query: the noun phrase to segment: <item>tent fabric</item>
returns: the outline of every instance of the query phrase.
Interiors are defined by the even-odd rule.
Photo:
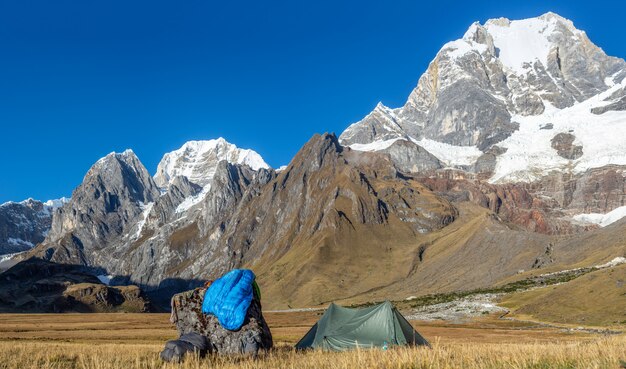
[[[239,330],[245,321],[248,309],[252,301],[254,292],[253,284],[255,280],[255,275],[251,270],[243,269],[235,269],[213,282],[207,290],[204,297],[202,308],[202,313],[215,315],[220,323],[225,329],[233,331]]]
[[[333,351],[343,351],[358,348],[367,348],[397,345],[430,345],[410,324],[389,301],[377,305],[360,309],[345,308],[332,303],[322,317],[296,345],[298,349],[312,348]]]

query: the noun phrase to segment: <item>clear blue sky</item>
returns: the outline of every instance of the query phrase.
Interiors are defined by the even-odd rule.
[[[626,57],[625,5],[606,1],[464,1],[456,3],[451,1],[259,1],[127,1],[1,0],[0,5],[0,122],[2,142],[0,149],[0,202],[34,197],[42,200],[70,195],[91,165],[106,153],[132,148],[152,174],[163,154],[179,147],[187,140],[223,137],[241,147],[255,149],[274,167],[286,164],[314,132],[341,132],[347,125],[362,118],[380,101],[391,107],[401,106],[430,61],[445,42],[459,38],[473,21],[503,16],[514,19],[536,16],[551,10],[571,19],[610,55]]]

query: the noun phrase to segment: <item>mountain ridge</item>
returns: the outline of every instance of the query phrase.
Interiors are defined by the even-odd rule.
[[[362,302],[389,297],[401,299],[419,293],[449,292],[490,287],[537,271],[610,261],[624,252],[619,236],[624,221],[601,228],[580,214],[606,214],[626,204],[626,155],[619,155],[626,143],[618,134],[626,122],[621,103],[626,90],[626,61],[606,56],[568,21],[551,13],[529,21],[496,20],[473,24],[462,38],[443,46],[402,108],[391,109],[380,104],[365,119],[347,128],[339,138],[333,134],[313,135],[284,169],[275,172],[253,151],[240,149],[222,139],[189,142],[164,157],[153,177],[131,150],[107,155],[92,166],[68,202],[54,213],[51,230],[43,242],[27,255],[59,263],[79,264],[112,275],[113,284],[135,284],[155,294],[191,288],[230,269],[244,267],[253,268],[268,297],[268,307],[311,306],[334,300]],[[557,46],[532,50],[529,58],[520,58],[497,46],[507,44],[508,30],[520,28]],[[606,241],[606,247],[598,250],[584,243]]]

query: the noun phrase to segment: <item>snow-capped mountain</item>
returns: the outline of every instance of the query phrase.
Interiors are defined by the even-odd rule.
[[[64,197],[60,199],[50,200],[43,202],[32,199],[28,199],[20,202],[7,202],[0,205],[0,255],[4,255],[26,251],[32,248],[37,244],[43,241],[50,228],[52,217],[54,210],[62,206],[70,200]]]
[[[625,146],[626,115],[613,111],[625,109],[619,103],[624,96],[626,63],[621,59],[608,56],[590,41],[585,32],[576,29],[572,22],[553,13],[548,13],[537,18],[513,21],[504,18],[488,20],[484,25],[473,23],[461,39],[445,44],[434,59],[403,107],[391,110],[380,103],[367,117],[347,128],[340,137],[341,142],[361,151],[388,147],[398,138],[414,141],[449,166],[466,166],[474,164],[481,155],[497,144],[503,151],[493,171],[492,182],[533,181],[555,169],[570,168],[577,172],[610,164],[626,164]],[[552,147],[554,138],[560,134],[572,135],[570,145],[581,146],[580,155],[564,156]]]
[[[217,241],[228,217],[237,210],[236,205],[248,187],[267,182],[275,176],[257,152],[240,149],[222,139],[205,141],[190,141],[181,148],[164,156],[153,178],[132,150],[110,154],[98,160],[89,170],[80,185],[74,190],[71,201],[55,213],[49,235],[35,254],[55,261],[101,267],[109,274],[131,278],[137,283],[155,288],[193,253],[203,254],[208,242]],[[201,236],[202,242],[177,242],[189,236]],[[207,259],[198,257],[199,263]],[[215,260],[220,264],[226,260]]]
[[[389,153],[398,166],[412,172],[455,168],[493,184],[529,184],[525,188],[543,204],[547,198],[552,201],[551,209],[565,212],[560,215],[603,214],[624,205],[623,187],[626,162],[626,62],[622,59],[608,56],[569,20],[553,13],[548,13],[538,17],[524,20],[492,19],[483,24],[473,23],[462,38],[445,44],[422,76],[403,107],[392,109],[380,104],[362,120],[349,126],[340,137],[341,143],[362,151],[380,151]],[[579,215],[575,220],[590,219]]]
[[[158,166],[155,178],[156,183],[161,187],[165,188],[175,176],[184,176],[191,182],[203,187],[209,183],[215,173],[217,165],[220,161],[225,160],[232,164],[237,164],[246,165],[255,170],[262,168],[269,168],[269,166],[258,153],[249,149],[241,149],[222,138],[200,141],[191,141],[187,142],[180,148],[164,155]]]

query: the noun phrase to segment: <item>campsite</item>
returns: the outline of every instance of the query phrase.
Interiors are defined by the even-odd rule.
[[[275,368],[330,369],[335,368],[498,368],[590,368],[597,367],[616,368],[624,352],[626,341],[623,336],[609,336],[580,332],[487,318],[464,324],[451,324],[444,322],[413,322],[421,333],[430,340],[433,349],[417,348],[386,350],[364,350],[339,353],[328,353],[320,351],[296,352],[291,348],[320,317],[319,312],[294,312],[290,313],[267,313],[266,317],[275,339],[276,349],[269,357],[262,356],[258,359],[221,357],[191,358],[181,364],[169,364],[160,360],[159,355],[165,341],[179,337],[169,321],[169,314],[92,314],[32,315],[0,315],[0,368],[44,369],[79,368],[143,369],[154,368],[188,369],[217,367],[230,369]]]
[[[254,274],[245,270],[233,270],[221,278],[197,289],[173,296],[171,314],[0,314],[0,368],[48,369],[77,368],[147,369],[152,368],[312,368],[481,368],[530,367],[534,368],[615,367],[624,355],[626,336],[620,332],[607,329],[582,329],[571,326],[503,318],[499,312],[454,322],[444,320],[408,321],[390,301],[359,308],[347,308],[332,304],[327,308],[261,312],[261,289],[254,283]]]
[[[78,1],[20,0],[0,3],[0,369],[581,369],[626,369],[626,41],[626,0],[473,1],[357,0],[271,1],[174,1],[134,0]]]

